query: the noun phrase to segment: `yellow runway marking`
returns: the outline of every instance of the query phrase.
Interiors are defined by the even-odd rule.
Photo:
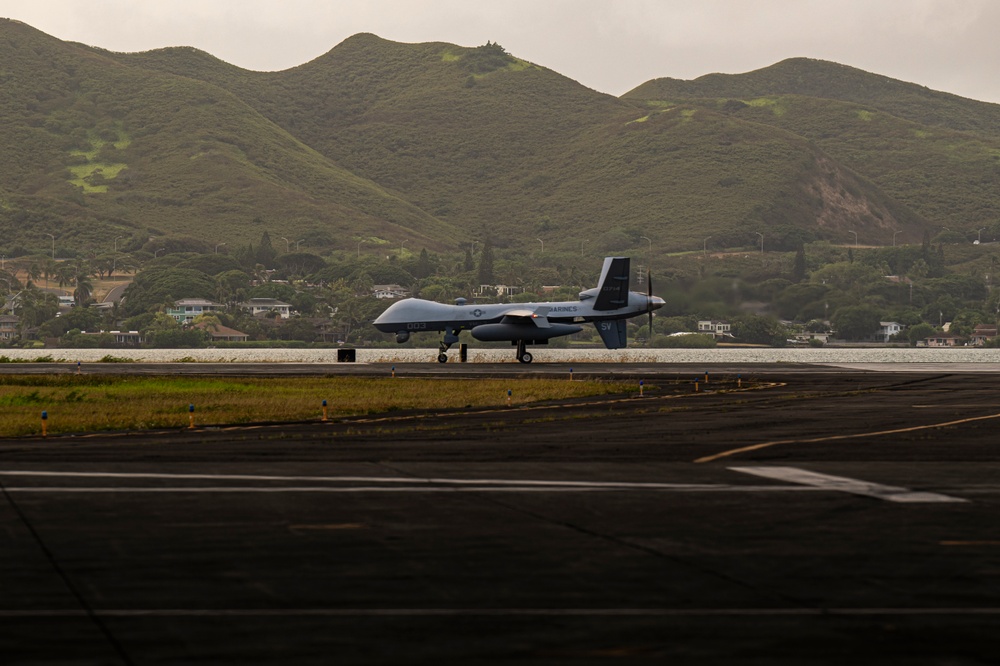
[[[345,530],[362,529],[364,526],[358,523],[344,523],[340,524],[325,524],[303,525],[292,525],[288,528],[293,531],[314,531],[337,530]]]
[[[942,428],[974,422],[1000,418],[1000,413],[962,419],[925,425],[879,431],[827,436],[807,439],[792,439],[771,441],[730,450],[696,459],[694,463],[704,463],[739,454],[785,444],[801,444],[816,443],[905,433],[938,428]]]

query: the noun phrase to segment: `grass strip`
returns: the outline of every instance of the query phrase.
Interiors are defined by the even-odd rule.
[[[41,435],[41,413],[46,411],[48,434],[177,428],[189,425],[189,405],[194,405],[195,425],[217,425],[269,421],[297,421],[322,418],[322,401],[327,400],[329,419],[406,410],[440,410],[464,407],[486,407],[507,406],[509,389],[512,406],[535,402],[631,392],[637,388],[623,383],[545,379],[445,379],[333,377],[325,378],[254,378],[128,377],[73,375],[0,375],[0,438]]]

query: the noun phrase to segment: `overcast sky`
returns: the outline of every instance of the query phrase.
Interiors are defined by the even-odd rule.
[[[399,42],[443,41],[469,47],[496,41],[514,55],[549,68],[600,91],[618,95],[656,77],[693,78],[712,72],[738,73],[754,70],[790,57],[803,56],[829,60],[971,98],[1000,103],[1000,77],[996,73],[1000,57],[1000,0],[307,0],[0,0],[0,16],[21,20],[55,37],[118,51],[140,51],[167,46],[194,46],[233,64],[253,70],[282,70],[314,59],[355,33],[368,32]]]

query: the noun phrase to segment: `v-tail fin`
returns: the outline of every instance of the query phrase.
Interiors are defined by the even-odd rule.
[[[593,308],[600,311],[615,310],[627,306],[629,295],[629,281],[630,261],[629,257],[607,257],[604,262],[596,300]]]
[[[627,337],[626,333],[627,323],[625,319],[619,319],[617,320],[602,320],[594,322],[596,328],[599,333],[606,348],[610,349],[627,348]]]

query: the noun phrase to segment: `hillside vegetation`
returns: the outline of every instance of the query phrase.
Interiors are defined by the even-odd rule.
[[[678,103],[723,113],[738,119],[784,129],[809,140],[839,162],[878,186],[883,192],[935,224],[955,229],[994,228],[1000,223],[1000,207],[992,194],[1000,181],[1000,106],[943,93],[830,62],[798,58],[787,60],[765,69],[739,75],[712,74],[692,81],[656,78],[623,95],[625,99],[641,100],[653,110]]]
[[[185,235],[233,248],[266,230],[317,251],[383,246],[453,250],[490,238],[495,246],[526,254],[544,250],[597,254],[699,250],[710,236],[715,247],[754,247],[762,234],[770,249],[793,249],[802,241],[916,242],[937,226],[972,231],[996,221],[995,193],[1000,149],[1000,109],[830,63],[797,59],[742,76],[715,75],[691,82],[652,80],[620,99],[601,94],[490,43],[472,49],[444,43],[398,44],[367,34],[356,35],[315,60],[283,72],[247,72],[194,49],[182,47],[122,55],[58,40],[15,21],[0,20],[0,140],[6,148],[0,158],[0,251],[46,251],[52,233],[61,255],[108,248],[118,236],[134,250],[153,237]]]

